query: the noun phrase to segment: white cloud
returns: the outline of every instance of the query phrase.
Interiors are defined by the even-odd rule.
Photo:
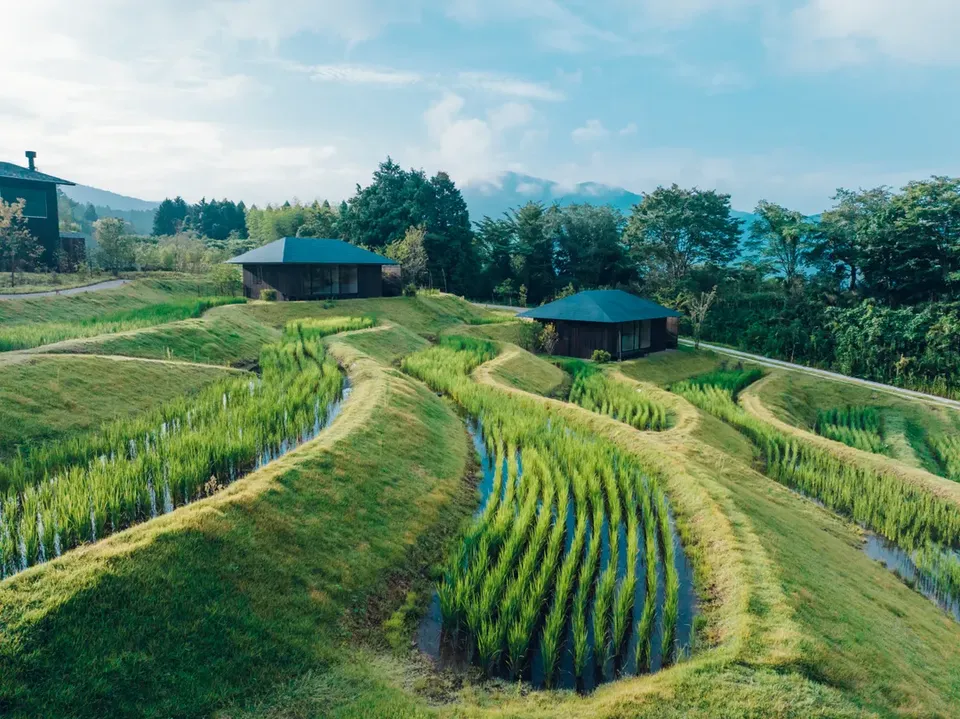
[[[960,43],[956,42],[960,25],[960,2],[954,0],[809,0],[804,5],[793,12],[790,21],[792,60],[798,65],[809,68],[826,69],[844,65],[865,63],[880,57],[912,63],[932,65],[960,63]]]
[[[418,73],[402,71],[389,68],[382,68],[343,64],[310,66],[303,69],[309,73],[311,78],[319,82],[334,82],[350,84],[372,84],[392,86],[406,86],[420,83],[424,78]]]
[[[636,123],[631,122],[618,131],[620,136],[628,136],[636,134],[638,131],[638,127]]]
[[[585,143],[604,138],[609,135],[609,131],[598,119],[589,119],[583,127],[579,127],[572,131],[571,136],[575,143]]]
[[[528,23],[532,34],[539,45],[552,50],[574,53],[582,52],[600,43],[619,44],[623,40],[614,32],[600,28],[586,21],[579,15],[556,0],[453,0],[445,4],[447,15],[465,24],[478,24],[488,22],[502,23],[508,20],[521,20]]]
[[[536,83],[514,77],[480,72],[462,72],[457,79],[461,87],[478,89],[493,93],[522,98],[549,101],[559,101],[564,99],[564,95],[545,84]]]
[[[527,124],[533,119],[534,111],[528,103],[508,102],[488,112],[491,126],[496,131],[503,131],[523,126]]]

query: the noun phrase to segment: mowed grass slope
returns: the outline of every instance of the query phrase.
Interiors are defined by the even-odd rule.
[[[440,541],[461,519],[457,508],[468,457],[467,438],[460,420],[446,403],[420,385],[342,346],[336,352],[351,368],[356,389],[336,422],[310,443],[212,497],[0,583],[0,712],[6,717],[206,717],[223,704],[247,704],[305,671],[325,674],[350,657],[350,648],[342,643],[369,620],[366,607],[424,569],[422,563],[440,558]]]
[[[544,359],[519,348],[498,363],[493,371],[497,378],[511,386],[532,393],[566,400],[571,384],[571,376],[555,365]]]
[[[58,353],[116,355],[161,359],[170,359],[210,364],[235,365],[255,361],[263,344],[275,341],[280,337],[280,331],[272,326],[264,325],[244,311],[243,305],[213,308],[201,317],[118,334],[62,342],[42,348],[43,352]]]
[[[88,357],[30,356],[0,362],[0,460],[13,454],[19,448],[27,451],[41,442],[68,438],[96,429],[106,422],[152,409],[175,397],[193,394],[205,386],[225,376],[226,372],[213,368],[151,362],[125,361]]]
[[[960,412],[943,406],[908,400],[863,386],[817,377],[798,372],[774,371],[766,382],[756,387],[757,397],[781,421],[813,432],[818,410],[859,406],[874,407],[879,411],[888,454],[905,464],[937,474],[944,473],[931,452],[928,440],[931,436],[960,434]]]

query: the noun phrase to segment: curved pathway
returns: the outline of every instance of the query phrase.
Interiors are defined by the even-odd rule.
[[[132,280],[122,279],[115,279],[78,287],[67,288],[59,290],[55,290],[27,293],[14,293],[0,294],[0,300],[6,300],[25,299],[55,296],[65,296],[116,288],[132,282]]]

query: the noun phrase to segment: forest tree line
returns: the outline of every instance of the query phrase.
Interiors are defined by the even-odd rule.
[[[405,170],[389,159],[379,165],[370,183],[341,204],[288,202],[261,208],[223,200],[189,205],[179,198],[163,201],[155,216],[150,247],[193,247],[195,260],[202,263],[201,246],[213,257],[237,253],[285,236],[336,237],[401,260],[406,284],[432,287],[479,299],[535,305],[581,289],[620,287],[681,309],[716,287],[716,299],[702,327],[704,340],[872,379],[947,394],[960,393],[960,180],[941,176],[911,183],[901,189],[838,190],[832,207],[816,219],[769,201],[759,201],[750,227],[732,215],[729,195],[699,188],[658,187],[625,214],[610,206],[525,204],[497,217],[471,218],[459,189],[445,172],[429,177],[421,170]]]

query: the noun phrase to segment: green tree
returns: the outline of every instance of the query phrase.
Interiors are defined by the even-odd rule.
[[[516,255],[518,267],[518,280],[527,288],[529,300],[536,305],[554,293],[556,281],[554,266],[554,247],[553,238],[547,233],[546,214],[542,204],[531,202],[512,213],[511,219],[516,227]]]
[[[668,188],[658,187],[654,192],[644,195],[642,201],[633,207],[623,236],[633,258],[640,266],[663,275],[668,283],[675,285],[685,278],[694,265],[707,262],[723,266],[732,261],[736,256],[741,238],[741,220],[731,217],[730,196],[712,190],[684,189],[675,184]]]
[[[10,203],[0,199],[0,257],[7,266],[11,277],[11,287],[16,284],[16,271],[21,271],[28,265],[36,262],[42,253],[43,249],[29,230],[26,218],[23,216],[24,200],[20,200]]]
[[[388,245],[384,254],[400,263],[402,276],[401,283],[403,287],[409,284],[421,287],[428,281],[428,262],[427,255],[424,245],[424,239],[426,232],[424,226],[408,228],[404,238]]]
[[[571,283],[580,287],[592,288],[629,282],[631,273],[622,236],[626,222],[620,211],[608,205],[573,204],[565,207],[553,206],[547,212],[547,232],[552,236],[556,252],[555,263],[558,283]]]
[[[475,286],[476,262],[471,225],[467,207],[461,193],[447,173],[439,172],[429,180],[429,199],[424,202],[426,232],[424,242],[431,273],[438,282],[442,282],[445,291],[455,291],[462,294],[471,294]]]
[[[96,209],[92,203],[88,203],[84,212],[83,216],[83,220],[91,225],[99,219]]]
[[[848,282],[849,291],[857,291],[860,269],[865,260],[865,252],[868,246],[875,243],[870,239],[878,233],[883,233],[883,218],[888,212],[892,196],[888,187],[879,187],[869,190],[852,191],[840,188],[833,198],[835,206],[822,214],[819,229],[819,239],[814,255],[815,259],[840,270],[841,276]]]
[[[758,217],[751,225],[749,246],[772,265],[783,277],[787,284],[793,283],[801,274],[808,262],[815,245],[815,228],[801,213],[789,210],[777,204],[761,200],[754,211]]]
[[[242,289],[242,280],[240,268],[235,265],[220,263],[213,266],[211,273],[211,277],[216,287],[219,294],[234,296]]]
[[[128,269],[134,265],[135,259],[135,250],[133,238],[126,234],[123,221],[116,218],[102,218],[95,223],[94,228],[98,247],[97,260],[103,268],[117,274],[122,270]]]
[[[152,232],[153,236],[173,235],[183,229],[187,217],[188,207],[182,197],[178,196],[172,200],[168,198],[163,200],[157,208],[154,215]]]
[[[297,237],[330,238],[336,238],[340,237],[339,226],[339,219],[337,211],[333,209],[328,201],[324,200],[322,204],[315,202],[310,208],[306,222],[297,229]]]
[[[480,286],[477,290],[485,297],[506,280],[511,280],[514,274],[511,262],[516,246],[516,226],[509,217],[495,219],[485,216],[477,225],[474,245],[480,267]]]

